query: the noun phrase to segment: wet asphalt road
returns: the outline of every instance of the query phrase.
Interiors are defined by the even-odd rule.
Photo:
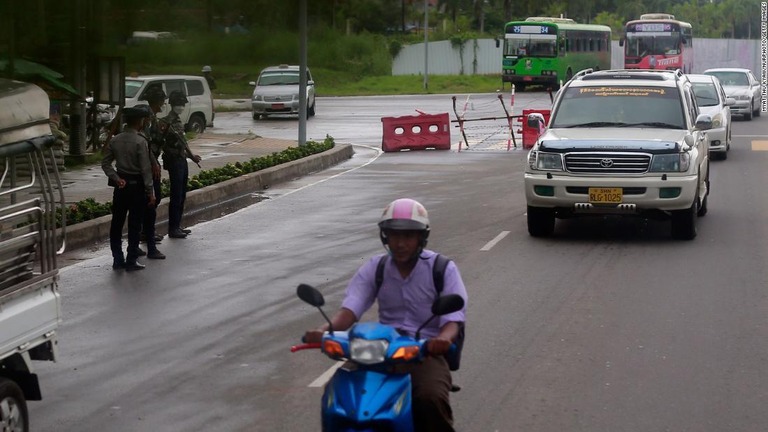
[[[768,422],[768,376],[765,372],[768,300],[767,242],[768,185],[766,117],[735,123],[733,148],[727,161],[714,162],[709,215],[700,220],[698,238],[690,242],[671,241],[664,222],[609,218],[559,222],[553,239],[534,239],[527,236],[522,181],[524,150],[500,150],[498,144],[479,141],[472,150],[379,154],[381,115],[411,115],[414,108],[432,113],[451,110],[450,97],[318,99],[318,115],[308,122],[308,139],[322,139],[328,133],[338,141],[358,144],[354,158],[336,167],[265,191],[270,199],[227,216],[194,226],[190,238],[162,242],[168,260],[148,263],[148,270],[132,274],[112,271],[104,250],[62,270],[61,286],[64,321],[60,331],[59,363],[37,365],[45,400],[30,403],[33,431],[171,431],[194,430],[249,431],[318,431],[320,389],[307,386],[331,366],[331,361],[316,352],[288,353],[304,330],[321,322],[321,315],[295,298],[295,285],[304,282],[321,288],[331,309],[340,303],[346,281],[366,258],[381,251],[375,224],[385,203],[402,196],[417,198],[428,207],[433,227],[429,245],[457,260],[469,289],[468,333],[462,368],[454,377],[464,388],[453,400],[459,431],[645,430],[761,430]],[[249,112],[217,115],[217,129],[255,128],[254,133],[281,138],[296,136],[296,119],[251,120]],[[546,94],[516,95],[517,103],[547,104]],[[478,98],[473,110],[483,114],[492,104]]]

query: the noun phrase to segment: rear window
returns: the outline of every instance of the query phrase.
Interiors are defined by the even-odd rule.
[[[683,110],[678,88],[631,86],[601,86],[599,87],[568,87],[560,102],[551,125],[554,128],[598,127],[635,127],[653,123],[667,124],[677,129],[685,129]]]
[[[204,94],[204,88],[202,82],[198,80],[187,80],[186,83],[187,84],[188,96],[198,96]]]

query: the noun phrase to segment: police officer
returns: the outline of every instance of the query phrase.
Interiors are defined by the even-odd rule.
[[[183,214],[189,174],[187,162],[187,157],[199,164],[201,157],[192,153],[187,141],[184,136],[184,128],[180,116],[188,102],[187,98],[181,91],[172,91],[169,97],[168,101],[172,109],[169,115],[160,120],[160,130],[163,137],[163,165],[169,174],[170,185],[168,235],[172,238],[186,238],[190,231],[181,227],[181,222]]]
[[[112,217],[110,232],[110,243],[113,259],[113,270],[124,269],[131,271],[144,269],[144,265],[138,262],[139,238],[144,212],[148,205],[154,205],[156,200],[152,184],[152,171],[147,142],[139,133],[144,127],[150,113],[140,108],[125,108],[122,113],[126,126],[125,130],[113,138],[105,148],[102,163],[102,169],[108,177],[110,185],[114,186]],[[127,215],[128,221],[128,242],[127,257],[123,255],[122,244],[122,231]]]
[[[146,209],[143,223],[142,236],[147,245],[147,258],[152,259],[164,259],[167,257],[157,249],[157,243],[161,241],[163,237],[156,235],[156,226],[157,208],[162,197],[161,192],[161,167],[159,161],[162,148],[162,139],[158,125],[157,114],[161,111],[166,99],[166,93],[158,86],[153,86],[148,89],[145,97],[149,105],[143,106],[149,111],[150,117],[143,132],[148,141],[150,161],[152,166],[153,188],[156,199],[156,203]]]
[[[211,74],[212,70],[211,66],[207,65],[202,68],[202,72],[204,77],[208,83],[210,90],[215,90],[216,88],[215,80]]]

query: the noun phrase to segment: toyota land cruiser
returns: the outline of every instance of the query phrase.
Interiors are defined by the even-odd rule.
[[[713,126],[711,117],[699,112],[690,82],[680,71],[644,70],[584,70],[564,85],[555,99],[549,124],[529,152],[524,181],[527,206],[528,229],[531,236],[547,236],[553,233],[556,219],[576,216],[611,214],[670,219],[672,237],[679,239],[693,239],[696,235],[697,217],[705,215],[710,187],[707,130]],[[530,126],[544,121],[542,114],[531,114],[526,120]]]

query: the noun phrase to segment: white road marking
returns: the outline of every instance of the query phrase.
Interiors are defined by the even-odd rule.
[[[345,363],[340,361],[330,368],[311,383],[310,383],[308,387],[323,387],[327,383],[338,368],[342,366]]]
[[[502,231],[502,232],[489,242],[480,249],[480,251],[487,251],[489,250],[493,247],[500,241],[506,237],[510,232],[511,231]]]

